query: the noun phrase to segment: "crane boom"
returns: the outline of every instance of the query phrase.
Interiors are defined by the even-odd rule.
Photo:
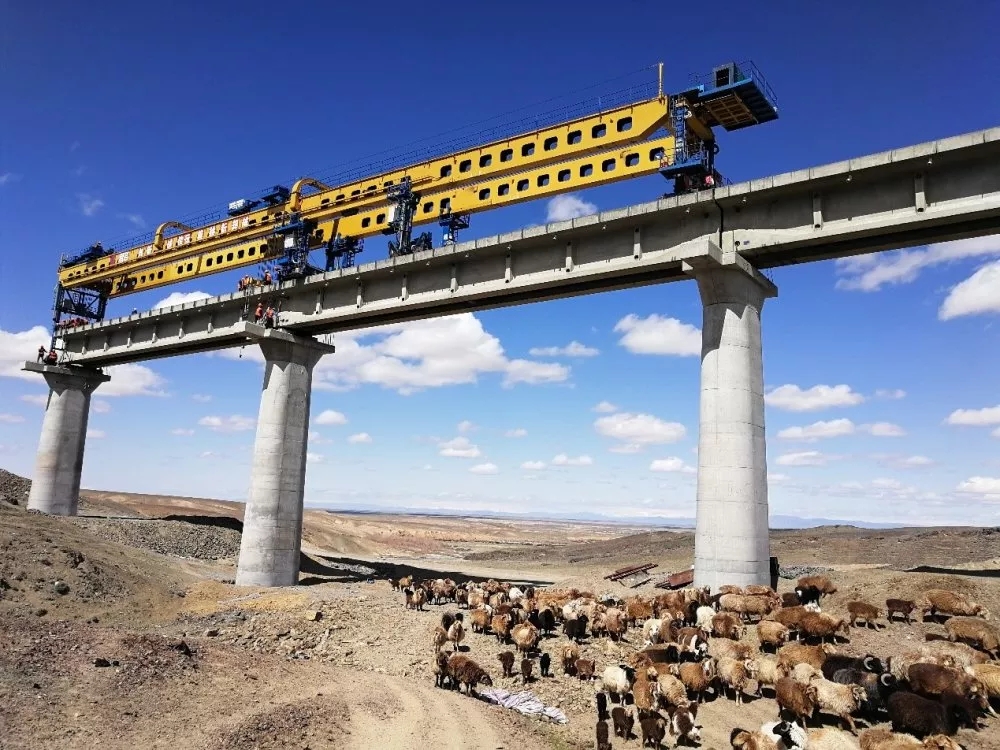
[[[350,265],[364,238],[380,234],[396,234],[389,250],[395,255],[430,246],[429,232],[412,241],[410,228],[433,221],[447,227],[446,241],[477,212],[658,172],[675,181],[675,193],[714,186],[719,176],[714,167],[714,124],[733,130],[777,118],[777,109],[769,89],[752,64],[729,64],[713,70],[713,81],[674,95],[644,99],[335,186],[305,176],[289,189],[279,186],[258,201],[233,201],[226,217],[194,228],[171,220],[157,227],[151,242],[115,250],[96,246],[60,266],[54,323],[58,329],[62,315],[76,315],[73,324],[102,318],[108,299],[250,265],[281,260],[300,275],[319,270],[307,263],[310,251],[327,249],[327,271],[338,257],[343,265]]]

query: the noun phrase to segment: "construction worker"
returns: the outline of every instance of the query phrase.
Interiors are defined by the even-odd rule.
[[[37,353],[37,361],[41,363],[44,359],[46,354],[46,349],[44,346],[40,346]]]
[[[258,302],[254,314],[254,323],[260,323],[264,315],[264,310],[262,302]]]
[[[269,305],[267,308],[265,315],[265,328],[273,328],[275,325],[275,312],[273,307]]]
[[[270,269],[265,271],[263,278],[263,283],[266,285],[272,285],[272,275]]]
[[[45,364],[56,364],[58,360],[58,356],[56,350],[53,348],[49,350],[49,351],[45,359]]]

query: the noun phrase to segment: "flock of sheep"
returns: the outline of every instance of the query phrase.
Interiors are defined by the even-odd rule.
[[[500,643],[514,646],[498,656],[504,677],[513,677],[518,656],[522,681],[530,681],[536,655],[542,676],[549,676],[552,656],[538,645],[560,627],[566,639],[554,652],[564,674],[596,681],[596,749],[610,750],[610,732],[625,742],[638,735],[644,748],[702,742],[697,709],[709,692],[742,703],[744,695],[774,695],[779,718],[756,729],[734,728],[729,744],[739,750],[900,750],[919,748],[960,750],[953,737],[961,726],[978,729],[985,714],[996,716],[989,699],[1000,698],[1000,634],[984,608],[956,591],[930,589],[917,601],[889,599],[883,609],[865,601],[848,601],[846,618],[821,611],[822,598],[838,590],[827,576],[800,577],[794,592],[779,595],[768,586],[723,587],[714,596],[706,589],[689,588],[649,597],[620,598],[572,589],[524,589],[494,580],[457,584],[449,578],[416,582],[410,576],[390,583],[404,594],[406,608],[423,609],[425,604],[457,604],[458,612],[444,614],[432,637],[436,685],[475,694],[476,685],[493,685],[489,672],[459,649],[469,632],[494,635]],[[838,651],[837,636],[848,639],[852,627],[875,627],[883,614],[889,621],[943,617],[947,638],[919,642],[884,660],[872,654],[856,657]],[[579,644],[588,638],[624,639],[631,628],[643,646],[620,664],[608,666],[599,675],[594,660],[581,658]],[[825,715],[839,721],[845,729],[807,725]],[[871,726],[889,720],[893,729],[868,728],[857,735],[856,717]],[[756,631],[758,646],[745,638],[751,624]]]

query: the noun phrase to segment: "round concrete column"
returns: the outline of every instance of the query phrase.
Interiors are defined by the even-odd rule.
[[[43,375],[50,390],[43,421],[27,508],[49,514],[73,516],[77,514],[82,470],[91,395],[96,388],[110,378],[97,370],[26,363],[25,369],[39,372]]]
[[[703,305],[702,351],[697,492],[697,513],[694,574],[696,586],[709,586],[714,593],[722,585],[769,584],[768,498],[763,391],[763,372],[760,313],[766,297],[775,295],[774,287],[737,266],[720,266],[695,273]]]
[[[236,581],[236,585],[286,586],[298,583],[312,377],[313,368],[320,358],[332,348],[309,339],[296,337],[282,331],[269,331],[268,336],[260,338],[260,345],[265,358],[265,373],[254,448],[254,456],[248,501],[246,507]]]

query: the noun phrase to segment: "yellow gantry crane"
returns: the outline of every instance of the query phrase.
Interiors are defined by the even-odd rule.
[[[753,63],[729,63],[714,69],[710,79],[671,96],[663,93],[661,62],[658,90],[655,96],[338,185],[331,186],[306,176],[289,188],[278,185],[257,200],[240,199],[230,203],[227,212],[211,222],[192,227],[171,220],[158,226],[150,243],[107,250],[99,243],[60,264],[52,332],[103,319],[109,299],[251,265],[269,265],[264,281],[272,284],[352,265],[367,236],[390,235],[389,252],[392,257],[432,248],[431,232],[413,236],[413,227],[435,222],[442,226],[444,243],[455,242],[457,232],[468,227],[471,213],[657,173],[673,181],[674,194],[714,188],[723,182],[715,167],[715,125],[731,131],[777,119],[776,99]],[[312,252],[325,252],[323,268],[310,264]]]

